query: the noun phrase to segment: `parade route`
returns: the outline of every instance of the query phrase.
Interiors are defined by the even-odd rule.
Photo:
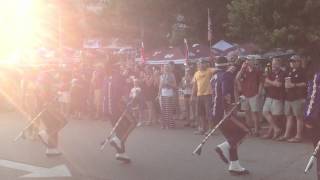
[[[251,175],[240,177],[231,176],[227,171],[227,167],[214,152],[214,146],[224,140],[219,133],[214,135],[205,146],[201,156],[192,155],[193,150],[200,142],[203,137],[194,135],[192,129],[184,128],[173,130],[163,130],[158,127],[141,127],[136,129],[128,140],[128,154],[132,160],[132,164],[123,164],[114,159],[114,149],[108,146],[101,152],[99,148],[100,143],[109,132],[111,128],[106,121],[83,120],[71,120],[61,133],[61,143],[60,148],[64,155],[60,157],[46,157],[44,146],[38,141],[20,140],[14,143],[13,139],[26,123],[21,116],[15,113],[0,114],[0,141],[2,145],[0,152],[0,175],[1,179],[13,180],[18,179],[41,179],[63,180],[67,179],[82,180],[193,180],[197,179],[206,180],[240,180],[244,179],[255,180],[312,180],[315,174],[315,168],[307,176],[303,172],[312,148],[309,143],[295,144],[252,138],[246,139],[240,149],[241,160],[243,165],[250,170]]]

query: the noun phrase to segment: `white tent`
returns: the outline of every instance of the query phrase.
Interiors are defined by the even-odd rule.
[[[235,47],[235,45],[231,45],[233,44],[227,42],[223,40],[221,40],[219,41],[212,46],[212,49],[219,50],[217,51],[221,51],[223,52]]]

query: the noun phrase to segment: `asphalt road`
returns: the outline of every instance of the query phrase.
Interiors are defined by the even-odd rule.
[[[132,160],[132,164],[123,164],[114,159],[115,150],[108,146],[103,151],[99,151],[99,144],[110,131],[110,125],[105,121],[82,120],[71,120],[67,126],[62,130],[60,138],[60,149],[64,152],[62,157],[49,158],[45,156],[45,149],[41,142],[25,140],[13,141],[14,138],[25,125],[27,120],[17,113],[5,113],[0,115],[0,180],[32,179],[43,180],[41,179],[63,180],[67,179],[82,180],[200,180],[304,180],[315,180],[315,169],[309,174],[305,175],[303,172],[309,156],[312,152],[312,147],[309,143],[293,144],[255,138],[247,138],[240,147],[239,155],[242,165],[249,169],[251,174],[247,176],[239,177],[232,176],[228,173],[227,168],[214,152],[214,147],[223,141],[223,137],[218,133],[211,138],[205,146],[201,156],[192,156],[192,151],[199,143],[203,137],[194,135],[192,129],[184,128],[173,130],[163,130],[158,127],[138,127],[128,139],[127,148],[128,154]],[[69,172],[70,177],[58,177],[62,174],[53,174],[50,168],[63,166],[64,173]],[[23,177],[33,171],[38,171],[42,168],[49,171],[41,174],[37,177]],[[12,167],[8,167],[11,162]],[[53,177],[44,177],[48,175]]]

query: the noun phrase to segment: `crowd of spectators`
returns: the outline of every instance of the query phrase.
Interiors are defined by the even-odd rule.
[[[25,72],[21,81],[21,97],[23,106],[31,115],[35,96],[37,83],[41,82],[39,79],[51,78],[55,84],[57,97],[61,112],[70,119],[84,120],[108,120],[103,109],[104,89],[107,78],[116,71],[124,78],[126,83],[119,86],[127,92],[127,98],[129,99],[137,94],[141,94],[138,105],[134,107],[134,115],[139,121],[138,126],[158,125],[164,129],[174,129],[178,127],[186,127],[195,128],[195,134],[203,135],[212,129],[216,123],[211,119],[212,101],[212,91],[210,81],[216,70],[209,61],[201,60],[196,63],[187,63],[183,65],[177,65],[172,62],[162,65],[137,64],[126,61],[120,61],[92,63],[83,63],[78,66],[72,66],[66,65],[55,69],[48,67],[35,71]],[[304,69],[304,59],[296,54],[288,59],[274,58],[264,67],[261,58],[257,55],[250,55],[243,59],[232,59],[228,71],[232,72],[234,80],[234,101],[238,101],[240,96],[245,96],[238,114],[244,119],[252,130],[252,136],[290,142],[301,142],[303,137],[303,111],[306,94],[306,84],[307,80]]]

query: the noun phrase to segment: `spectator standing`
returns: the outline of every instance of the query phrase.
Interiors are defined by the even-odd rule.
[[[177,87],[175,77],[173,73],[171,72],[171,68],[169,64],[165,64],[167,65],[164,65],[163,73],[160,77],[159,93],[160,103],[161,112],[162,128],[164,129],[173,128],[175,127],[175,123],[173,118],[175,105],[175,91]]]
[[[284,98],[285,94],[284,89],[284,81],[285,73],[280,69],[281,65],[281,60],[278,58],[273,58],[272,63],[272,68],[271,72],[268,73],[264,83],[266,90],[266,99],[263,108],[263,114],[269,124],[269,128],[268,133],[262,137],[266,139],[270,138],[275,139],[279,137],[281,133],[281,130],[277,123],[277,119],[281,119],[279,118],[283,115],[284,103]]]
[[[169,62],[171,68],[171,72],[172,72],[176,80],[176,84],[180,84],[181,80],[183,76],[178,66],[172,61]],[[175,97],[174,95],[175,101],[174,118],[175,119],[180,119],[180,110],[181,112],[180,105],[180,101],[178,89],[176,89],[174,93],[175,93]]]
[[[132,107],[134,111],[134,115],[135,115],[139,122],[138,122],[137,126],[142,126],[142,125],[144,121],[144,110],[143,106],[144,104],[143,99],[143,95],[141,95],[142,91],[142,87],[141,89],[138,79],[134,79],[133,82],[133,86],[130,91],[129,95],[129,99],[132,100],[135,98],[139,98],[137,100],[138,104],[137,102],[134,107]]]
[[[148,68],[144,79],[144,96],[145,102],[147,106],[147,110],[146,115],[147,125],[150,125],[155,122],[155,111],[154,102],[156,98],[157,94],[157,87],[159,86],[155,86],[152,70]]]
[[[252,124],[253,121],[254,127],[253,135],[255,136],[259,136],[261,111],[261,106],[263,86],[262,73],[258,68],[254,66],[254,62],[258,57],[253,56],[249,56],[248,60],[247,60],[243,63],[241,68],[236,77],[236,81],[238,81],[240,85],[241,89],[241,93],[245,96],[245,100],[242,105],[243,110],[245,111],[247,122],[247,124]]]
[[[71,84],[70,93],[71,99],[70,112],[72,116],[76,119],[81,119],[84,104],[82,100],[83,92],[83,88],[81,85],[81,80],[77,79],[72,79]]]
[[[58,92],[59,96],[58,101],[59,99],[60,109],[62,114],[67,115],[69,113],[70,99],[70,91],[69,93],[70,85],[70,78],[68,74],[68,72],[64,71],[59,74],[59,85],[58,83],[59,88]]]
[[[194,117],[195,111],[194,104],[195,103],[191,102],[192,89],[193,85],[192,78],[193,77],[192,74],[191,69],[188,67],[186,67],[185,71],[185,75],[182,80],[181,85],[183,93],[184,99],[185,111],[185,115],[187,123],[184,125],[187,127],[191,126],[192,128],[194,125]]]
[[[99,119],[101,117],[102,113],[102,89],[104,77],[103,66],[102,64],[98,64],[96,67],[95,71],[93,73],[91,81],[91,86],[93,91],[93,95],[95,111],[95,119]]]
[[[160,117],[161,112],[160,103],[160,99],[158,97],[159,97],[158,94],[159,94],[158,89],[157,90],[157,94],[158,98],[157,96],[154,100],[155,119],[156,117],[158,123],[159,121],[160,125],[162,121],[161,120],[161,115]],[[153,76],[153,81],[154,87],[158,87],[157,88],[160,86],[160,79],[161,73],[159,68],[155,68],[154,66],[153,71],[153,73],[152,78]]]
[[[208,68],[207,63],[203,60],[201,60],[198,65],[198,70],[194,75],[193,82],[193,86],[192,101],[196,95],[197,107],[197,116],[199,119],[199,124],[198,131],[195,132],[195,134],[203,135],[209,128],[209,121],[211,104],[212,88],[211,90],[210,80],[216,69],[212,68]]]
[[[287,122],[286,123],[286,128],[285,132],[283,136],[278,139],[282,141],[286,140],[289,142],[302,142],[303,128],[304,127],[303,120],[303,110],[305,102],[306,90],[306,79],[303,70],[301,66],[301,59],[299,55],[295,55],[290,58],[290,68],[285,80],[286,95],[285,108],[285,113]],[[292,138],[290,138],[293,129],[294,123],[294,119],[296,119],[297,123],[295,136]]]

